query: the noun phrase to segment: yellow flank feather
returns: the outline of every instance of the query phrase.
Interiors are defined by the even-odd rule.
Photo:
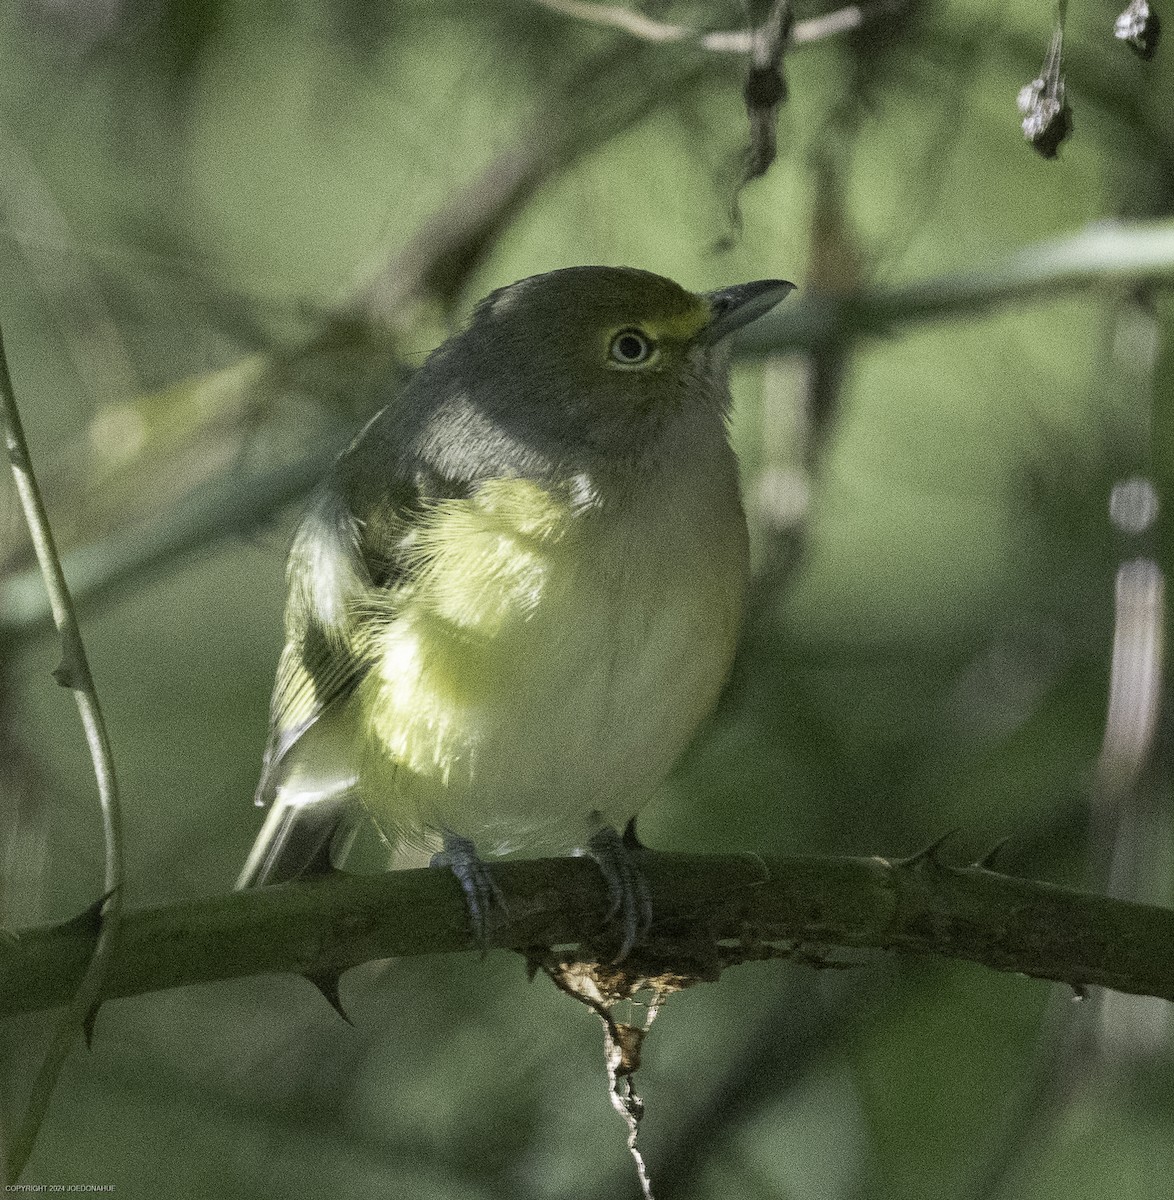
[[[570,529],[571,512],[567,502],[543,490],[538,484],[524,479],[508,478],[486,482],[471,500],[440,501],[413,542],[410,573],[418,582],[417,589],[426,595],[428,608],[442,620],[470,631],[470,636],[493,637],[507,620],[522,617],[540,601],[553,545]]]
[[[663,778],[716,698],[733,654],[746,580],[745,526],[733,480],[700,503],[687,476],[676,484],[662,479],[632,504],[614,510],[591,503],[582,486],[554,494],[525,479],[499,479],[486,484],[470,499],[442,501],[428,515],[413,548],[418,563],[410,585],[390,597],[371,650],[374,664],[353,698],[367,739],[359,787],[372,814],[391,841],[420,842],[420,830],[455,831],[474,840],[483,853],[506,853],[520,845],[556,848],[580,844],[586,813],[622,827]]]

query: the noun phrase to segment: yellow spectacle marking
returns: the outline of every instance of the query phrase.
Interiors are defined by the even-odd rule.
[[[666,318],[658,318],[640,323],[642,327],[656,339],[666,338],[685,341],[692,339],[709,323],[711,316],[708,305],[698,297],[695,306],[689,310]]]

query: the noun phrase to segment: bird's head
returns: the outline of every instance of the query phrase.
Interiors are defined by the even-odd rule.
[[[572,464],[594,468],[654,453],[664,431],[704,425],[710,436],[723,436],[722,421],[728,401],[726,358],[721,349],[724,338],[779,303],[794,287],[782,280],[763,280],[696,294],[661,276],[633,268],[581,266],[539,274],[493,292],[477,305],[467,329],[444,344],[425,367],[433,399],[442,407],[483,414],[511,442],[566,466]]]

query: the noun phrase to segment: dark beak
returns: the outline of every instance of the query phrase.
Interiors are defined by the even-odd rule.
[[[787,296],[796,287],[793,283],[781,280],[758,280],[702,294],[710,306],[712,318],[700,337],[709,343],[717,342],[767,312]]]

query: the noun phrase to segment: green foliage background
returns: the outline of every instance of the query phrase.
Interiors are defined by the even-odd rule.
[[[1166,217],[1174,207],[1170,53],[1143,64],[1112,38],[1113,5],[1071,0],[1065,52],[1077,133],[1054,163],[1035,158],[1017,130],[1015,92],[1036,74],[1052,30],[1048,5],[954,0],[897,8],[859,33],[793,51],[775,167],[742,196],[743,231],[728,249],[730,194],[746,132],[739,59],[708,61],[685,45],[648,46],[527,3],[316,0],[278,7],[217,0],[51,4],[32,1],[0,15],[0,314],[32,444],[64,542],[101,560],[115,531],[150,527],[338,435],[372,398],[351,381],[370,344],[216,416],[211,373],[286,356],[322,329],[328,312],[403,249],[428,217],[504,152],[579,129],[459,288],[454,312],[429,296],[400,313],[394,349],[409,366],[486,290],[528,274],[582,262],[632,263],[702,288],[754,277],[787,276],[811,293],[884,286],[987,267],[1017,248],[1107,217]],[[770,591],[748,644],[742,685],[641,824],[645,841],[662,848],[902,855],[959,826],[952,852],[970,858],[1009,836],[1004,870],[1099,887],[1089,802],[1104,723],[1118,553],[1107,515],[1111,483],[1139,471],[1165,481],[1169,309],[1106,288],[907,329],[838,349],[847,356],[838,414],[818,455],[801,443],[802,358],[738,368],[734,425],[763,562],[772,540],[758,497],[770,472],[804,478],[811,500],[785,586]],[[102,1010],[92,1051],[75,1050],[25,1181],[115,1184],[121,1197],[598,1197],[635,1194],[621,1126],[607,1103],[598,1026],[512,956],[374,964],[344,979],[348,1029],[304,980],[261,978],[113,1002]],[[842,973],[774,964],[745,968],[672,1000],[649,1039],[641,1085],[649,1107],[642,1137],[659,1197],[1164,1197],[1173,1165],[1168,1014],[1156,1005],[1074,1006],[1043,984],[953,964],[888,959]],[[251,805],[280,633],[282,563],[296,504],[259,528],[249,521],[83,607],[84,628],[123,777],[130,906],[228,889],[258,824]],[[102,849],[88,766],[69,696],[52,685],[53,638],[9,633],[4,653],[3,920],[14,927],[72,915],[99,892]],[[30,1018],[4,1033],[8,1119],[16,1113],[50,1024]],[[1137,855],[1140,894],[1166,901],[1166,827],[1159,808]],[[648,8],[706,29],[744,23],[739,4]],[[1130,331],[1163,347],[1151,373],[1138,375]],[[19,515],[6,500],[0,537],[18,541]],[[611,132],[625,102],[648,113]]]

